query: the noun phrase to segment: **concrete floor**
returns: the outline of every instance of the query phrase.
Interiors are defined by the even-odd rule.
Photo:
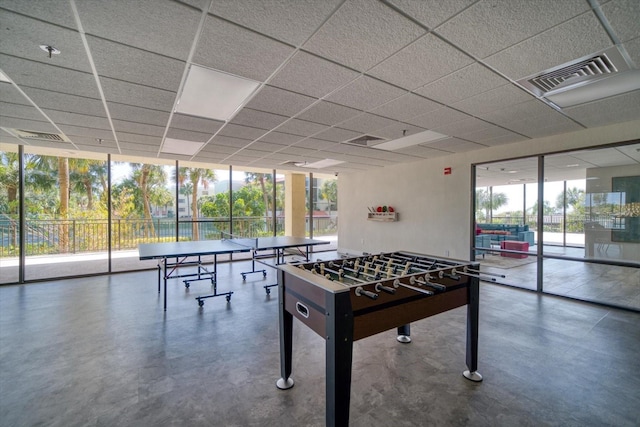
[[[246,261],[222,265],[219,270],[219,291],[234,290],[230,304],[223,298],[208,299],[201,309],[193,297],[210,292],[209,282],[192,283],[188,291],[177,279],[169,282],[169,311],[163,312],[154,271],[0,287],[0,426],[324,426],[324,340],[298,322],[294,322],[293,389],[280,391],[274,385],[279,376],[278,296],[266,297],[262,285],[276,280],[272,270],[265,281],[256,273],[243,283],[239,272],[248,270]],[[351,399],[351,426],[639,426],[640,419],[640,314],[484,283],[481,287],[479,371],[485,380],[477,384],[464,379],[466,309],[460,308],[412,324],[412,344],[397,343],[394,330],[355,342]]]

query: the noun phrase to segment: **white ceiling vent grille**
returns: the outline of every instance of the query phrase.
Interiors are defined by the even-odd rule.
[[[544,97],[548,100],[563,108],[619,94],[635,89],[627,83],[635,79],[635,72],[623,56],[618,48],[614,46],[604,51],[575,60],[522,79],[517,82],[539,97]]]
[[[545,93],[557,88],[565,82],[570,83],[572,79],[581,79],[587,77],[593,77],[616,72],[618,71],[615,66],[606,54],[601,54],[583,61],[578,62],[551,72],[530,79],[529,82],[541,91]]]
[[[386,140],[383,138],[377,137],[370,135],[363,135],[344,142],[346,143],[359,146],[363,146],[367,147],[376,145]]]
[[[16,136],[22,139],[29,140],[51,141],[60,142],[71,142],[62,135],[49,133],[30,131],[17,129],[13,129]]]

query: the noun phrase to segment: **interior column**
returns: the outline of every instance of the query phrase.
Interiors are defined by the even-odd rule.
[[[285,178],[285,235],[296,237],[305,237],[305,212],[306,214],[305,203],[306,189],[305,185],[306,175],[297,173],[286,173]]]

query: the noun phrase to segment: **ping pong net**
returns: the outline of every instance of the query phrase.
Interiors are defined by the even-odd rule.
[[[237,245],[243,247],[249,248],[250,250],[254,250],[258,248],[258,238],[254,238],[243,236],[241,236],[234,234],[222,231],[221,234],[221,240],[226,243],[231,244]]]

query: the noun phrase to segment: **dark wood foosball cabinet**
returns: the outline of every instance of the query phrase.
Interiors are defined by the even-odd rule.
[[[281,377],[276,384],[278,388],[284,390],[292,387],[292,330],[294,317],[324,338],[326,345],[326,426],[348,426],[349,415],[353,342],[393,328],[398,330],[398,342],[410,342],[410,323],[459,307],[467,305],[466,365],[468,369],[462,374],[471,381],[481,381],[482,377],[477,371],[479,286],[479,264],[401,251],[364,256],[278,266],[279,312],[280,329]]]

